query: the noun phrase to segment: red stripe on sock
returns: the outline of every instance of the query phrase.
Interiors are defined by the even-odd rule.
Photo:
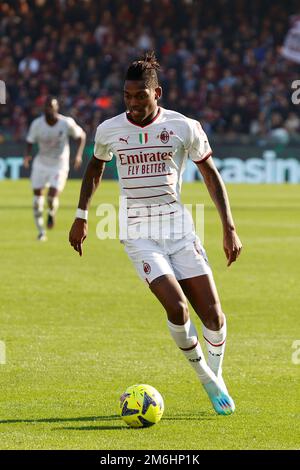
[[[198,344],[198,340],[197,340],[196,344],[189,348],[179,348],[183,351],[189,351],[195,348]]]
[[[226,339],[225,337],[224,341],[218,344],[211,343],[205,336],[202,337],[210,344],[215,347],[219,347],[223,345],[225,343]]]

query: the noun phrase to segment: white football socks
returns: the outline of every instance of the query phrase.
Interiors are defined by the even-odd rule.
[[[215,382],[216,380],[216,376],[208,366],[205,359],[202,349],[197,336],[197,332],[192,322],[188,318],[188,321],[183,325],[176,325],[172,323],[168,320],[168,326],[171,334],[174,340],[192,366],[199,378],[202,384],[206,384],[212,381]]]
[[[220,330],[214,331],[209,329],[202,325],[203,336],[207,347],[208,354],[208,358],[207,362],[212,371],[216,374],[216,376],[222,375],[222,366],[224,355],[225,350],[227,329],[226,324],[226,319],[224,315],[224,323]]]
[[[43,234],[45,233],[44,228],[43,211],[44,207],[44,196],[38,196],[34,195],[33,200],[33,210],[35,223],[38,230],[39,234]]]
[[[49,196],[47,197],[48,207],[48,211],[51,216],[54,217],[58,209],[59,205],[59,199],[57,196],[53,197]]]
[[[227,331],[226,318],[224,314],[224,323],[220,330],[214,331],[207,328],[202,324],[203,337],[204,337],[207,348],[208,353],[208,357],[207,364],[217,377],[220,384],[224,391],[228,393],[227,388],[222,376],[222,365],[224,357]]]

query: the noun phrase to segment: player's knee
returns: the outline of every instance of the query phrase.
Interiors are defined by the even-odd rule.
[[[224,323],[224,315],[222,311],[220,303],[215,303],[217,304],[210,305],[204,322],[203,322],[207,328],[213,330],[213,331],[217,331],[221,329]]]
[[[174,323],[177,324],[185,324],[187,321],[189,317],[188,305],[187,304],[184,300],[180,300],[173,303],[172,307],[168,313],[169,320]]]

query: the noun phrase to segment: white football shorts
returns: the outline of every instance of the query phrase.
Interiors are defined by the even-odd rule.
[[[212,274],[205,251],[197,235],[193,232],[177,240],[166,239],[166,240],[139,239],[133,240],[125,240],[122,242],[125,246],[125,250],[132,261],[140,277],[149,284],[155,279],[160,276],[168,274],[174,275],[177,280],[181,280],[198,276]]]
[[[64,168],[55,167],[51,167],[42,163],[35,159],[33,162],[31,177],[32,189],[41,189],[45,187],[52,187],[56,189],[61,192],[64,188],[68,175],[68,170]]]

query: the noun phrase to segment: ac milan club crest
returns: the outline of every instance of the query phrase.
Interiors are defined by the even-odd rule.
[[[145,273],[146,274],[150,274],[151,270],[151,266],[147,263],[143,261],[143,269]]]
[[[169,132],[165,129],[161,132],[160,137],[161,142],[165,144],[168,143],[169,139]]]

